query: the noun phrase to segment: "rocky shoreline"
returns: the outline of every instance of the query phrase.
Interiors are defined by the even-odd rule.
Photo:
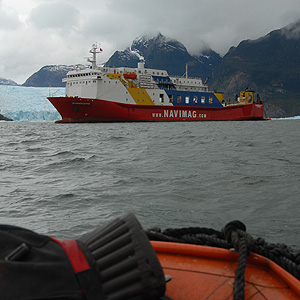
[[[0,115],[0,121],[13,121],[13,120],[6,117],[1,114]]]

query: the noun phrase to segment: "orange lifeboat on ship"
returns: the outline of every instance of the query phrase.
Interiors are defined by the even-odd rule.
[[[129,79],[136,80],[137,78],[137,74],[133,72],[126,72],[128,73],[124,73],[124,75],[123,75],[125,79]]]

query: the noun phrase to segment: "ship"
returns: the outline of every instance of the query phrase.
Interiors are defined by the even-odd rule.
[[[230,121],[253,120],[264,120],[264,106],[258,93],[255,98],[254,91],[247,89],[241,92],[232,100],[224,99],[222,92],[210,91],[207,82],[208,78],[203,82],[201,78],[188,77],[188,64],[184,76],[170,76],[166,70],[146,68],[143,61],[138,62],[137,67],[109,67],[97,65],[97,54],[103,51],[94,43],[90,51],[92,57],[87,58],[91,66],[84,68],[76,67],[67,73],[66,78],[61,79],[66,85],[65,96],[49,96],[48,99],[60,114],[62,118],[58,123],[127,122],[139,121],[154,122],[187,121]]]

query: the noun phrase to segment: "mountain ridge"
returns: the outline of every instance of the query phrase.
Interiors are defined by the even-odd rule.
[[[18,84],[14,81],[10,79],[7,79],[0,77],[0,85],[8,85],[17,86]]]
[[[241,41],[237,47],[232,47],[223,58],[221,63],[214,71],[215,76],[211,86],[214,88],[219,88],[224,91],[225,96],[231,96],[239,90],[249,87],[260,93],[265,102],[271,102],[279,107],[283,107],[287,115],[293,115],[300,114],[300,20],[281,29],[274,30],[266,35],[255,40],[247,40]]]
[[[66,77],[67,72],[71,71],[74,67],[75,66],[65,65],[46,65],[36,72],[29,77],[22,85],[22,86],[33,87],[47,87],[52,86],[59,87],[63,87],[66,85],[62,82],[62,78]]]
[[[156,69],[166,69],[170,75],[176,75],[181,76],[185,74],[187,63],[189,67],[189,75],[196,77],[206,77],[211,76],[214,68],[221,63],[222,57],[211,49],[205,49],[197,55],[191,55],[183,44],[175,39],[165,37],[160,33],[153,37],[141,36],[137,38],[132,42],[131,46],[122,51],[116,51],[105,64],[105,66],[112,67],[119,66],[136,67],[138,62],[142,59],[145,63],[145,67]],[[209,60],[212,55],[213,59]]]

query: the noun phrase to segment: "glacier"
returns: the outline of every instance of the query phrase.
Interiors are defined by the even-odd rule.
[[[49,121],[53,121],[60,120],[61,116],[54,107],[47,99],[48,95],[55,96],[65,96],[65,88],[45,87],[34,87],[14,86],[0,85],[0,113],[6,117],[18,122],[30,122]]]

